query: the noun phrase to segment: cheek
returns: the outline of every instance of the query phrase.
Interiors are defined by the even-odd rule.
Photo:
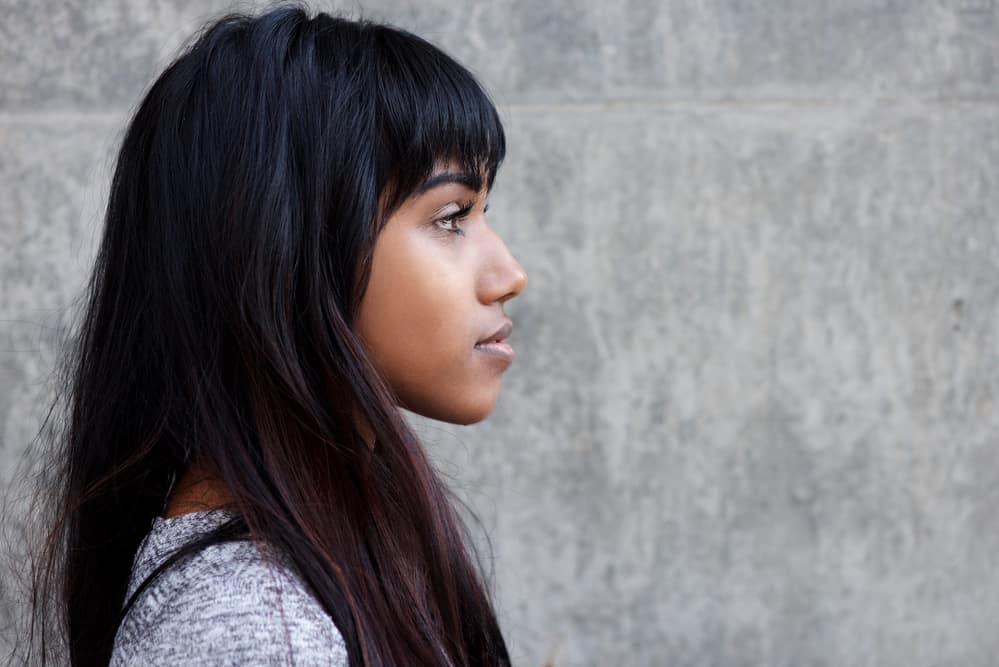
[[[431,245],[417,239],[401,244],[394,238],[386,238],[388,242],[376,248],[369,283],[361,305],[359,331],[370,354],[406,408],[432,418],[459,423],[469,423],[483,419],[492,408],[498,395],[499,373],[474,350],[476,317],[481,315],[475,293],[474,272],[462,263],[455,249],[434,239]]]
[[[455,282],[459,277],[442,265],[416,253],[385,253],[375,255],[370,280],[362,305],[360,323],[365,341],[378,363],[397,373],[440,357],[447,352],[456,353],[455,341],[464,335],[460,304],[461,299]]]

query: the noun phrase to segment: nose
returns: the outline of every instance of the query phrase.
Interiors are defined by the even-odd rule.
[[[480,276],[480,300],[487,304],[498,302],[502,304],[520,294],[527,285],[528,279],[526,271],[511,253],[501,238],[490,230],[492,238],[490,243],[491,251],[486,255],[489,259]]]
[[[508,300],[513,298],[521,293],[527,285],[528,279],[526,271],[518,261],[508,252],[509,257],[512,265],[511,269],[510,288],[500,300],[502,304]]]

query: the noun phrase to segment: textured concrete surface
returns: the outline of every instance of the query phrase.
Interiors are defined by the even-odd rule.
[[[493,417],[466,429],[414,419],[436,460],[479,515],[492,542],[501,619],[518,665],[536,666],[552,655],[556,665],[988,666],[999,664],[999,448],[999,78],[999,8],[993,0],[916,0],[627,2],[429,1],[340,5],[408,27],[443,45],[479,73],[503,108],[511,151],[492,198],[491,219],[530,273],[529,290],[509,304],[519,355]],[[0,30],[0,472],[6,480],[37,423],[58,332],[72,321],[69,310],[92,256],[111,153],[130,108],[198,21],[227,4],[101,0],[93,3],[4,3]]]

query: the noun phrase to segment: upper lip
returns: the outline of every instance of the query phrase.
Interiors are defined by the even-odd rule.
[[[510,320],[506,320],[495,332],[483,339],[478,341],[477,344],[481,344],[495,342],[500,342],[510,336],[512,332],[513,325]]]

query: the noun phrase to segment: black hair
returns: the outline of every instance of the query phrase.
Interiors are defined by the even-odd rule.
[[[351,665],[509,665],[509,658],[484,579],[451,496],[400,413],[391,389],[375,369],[353,329],[377,234],[387,218],[442,162],[451,161],[491,186],[506,149],[503,128],[496,109],[472,74],[438,48],[401,28],[283,6],[256,16],[230,14],[210,24],[152,85],[129,124],[116,162],[100,247],[87,290],[82,325],[66,359],[67,422],[54,455],[54,520],[34,593],[37,607],[56,599],[71,664],[106,664],[124,612],[132,559],[183,470],[196,461],[207,466],[231,490],[238,517],[175,555],[168,565],[213,542],[237,539],[264,540],[285,552],[346,640]],[[370,424],[375,438],[372,447],[358,430],[358,414]]]

